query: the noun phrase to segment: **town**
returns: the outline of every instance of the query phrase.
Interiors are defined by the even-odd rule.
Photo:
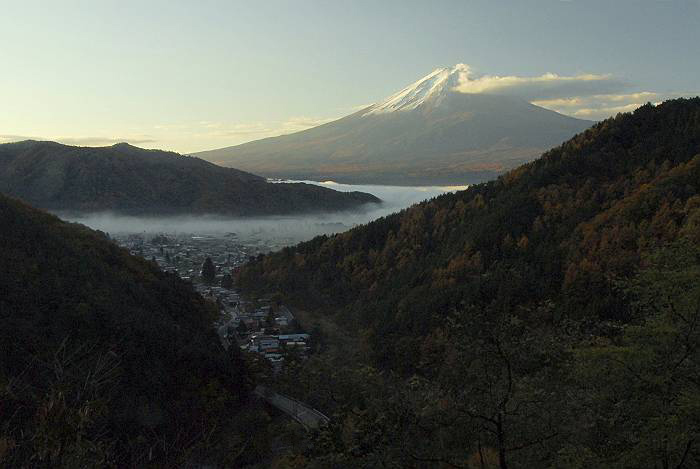
[[[176,274],[184,280],[191,282],[196,291],[206,299],[217,305],[221,316],[216,325],[218,334],[225,348],[235,344],[242,350],[257,354],[268,360],[275,372],[280,371],[287,356],[305,360],[311,349],[311,336],[304,332],[288,307],[270,298],[244,299],[234,287],[232,272],[251,258],[283,247],[291,242],[264,240],[256,238],[241,238],[235,232],[222,235],[200,234],[158,234],[154,235],[140,234],[114,235],[112,239],[131,253],[155,262],[164,271]]]

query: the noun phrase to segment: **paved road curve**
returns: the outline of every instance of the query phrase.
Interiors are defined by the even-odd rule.
[[[298,422],[308,430],[316,429],[328,423],[330,419],[322,413],[295,399],[283,395],[263,386],[258,385],[255,389],[254,393],[266,401]]]

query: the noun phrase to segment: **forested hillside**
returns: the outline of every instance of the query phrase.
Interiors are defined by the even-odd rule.
[[[615,278],[629,276],[639,265],[640,255],[684,235],[698,241],[700,233],[700,99],[668,102],[660,106],[646,105],[635,112],[602,122],[530,164],[521,167],[492,182],[438,198],[348,232],[330,237],[320,237],[249,264],[238,277],[243,288],[276,288],[309,304],[337,312],[338,317],[370,332],[378,341],[376,351],[387,364],[411,367],[419,357],[412,353],[425,334],[444,320],[445,313],[465,303],[502,309],[532,307],[549,300],[555,304],[553,315],[594,319],[624,319],[626,311],[614,288]]]
[[[357,353],[364,365],[354,366],[341,358],[321,360],[298,374],[310,382],[302,397],[335,414],[333,427],[317,441],[317,447],[295,460],[318,468],[327,465],[410,467],[697,467],[700,463],[700,332],[700,99],[695,97],[646,106],[600,123],[538,159],[488,183],[438,198],[345,233],[324,237],[259,258],[240,271],[237,282],[247,291],[278,291],[318,315],[328,316],[361,340]]]
[[[241,455],[245,440],[237,421],[248,398],[250,379],[240,356],[225,351],[211,325],[217,314],[216,307],[205,302],[190,285],[172,275],[161,272],[156,265],[128,254],[97,232],[71,224],[0,195],[0,465],[4,467],[169,467],[226,461]]]
[[[158,150],[146,150],[122,143],[109,147],[76,147],[50,142],[26,141],[0,145],[0,193],[19,198],[36,207],[57,211],[71,211],[90,212],[109,211],[128,214],[164,215],[179,214],[217,214],[235,216],[274,215],[322,212],[357,209],[367,203],[379,203],[378,199],[372,195],[358,192],[344,193],[308,184],[273,184],[258,176],[234,169],[220,167],[200,159]]]

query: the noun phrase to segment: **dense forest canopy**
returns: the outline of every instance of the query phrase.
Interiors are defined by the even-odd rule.
[[[155,264],[128,254],[100,233],[67,222],[0,195],[0,338],[0,465],[7,467],[77,467],[174,466],[219,461],[234,456],[244,437],[235,423],[248,398],[250,378],[235,348],[226,353],[211,325],[219,312],[177,276],[161,272]]]
[[[700,98],[673,100],[608,119],[494,181],[433,199],[342,234],[322,237],[257,259],[240,270],[236,280],[245,290],[278,292],[322,321],[330,320],[359,341],[350,343],[351,353],[330,354],[296,370],[286,379],[306,383],[296,393],[333,416],[331,427],[319,436],[313,449],[285,460],[288,467],[551,467],[697,467],[700,463],[700,227]]]
[[[234,216],[275,215],[295,213],[310,213],[357,209],[366,203],[379,203],[378,199],[372,195],[358,192],[344,193],[309,184],[273,184],[258,176],[231,168],[223,168],[200,159],[158,150],[146,150],[123,143],[107,147],[75,147],[52,142],[24,141],[0,145],[0,192],[19,198],[36,207],[58,211],[73,211],[88,212],[109,211],[130,214],[158,215],[173,214],[216,214]]]
[[[564,317],[584,317],[594,320],[624,319],[627,310],[615,289],[615,279],[633,274],[643,253],[683,236],[697,240],[700,226],[700,99],[669,101],[659,106],[646,105],[635,112],[607,120],[543,155],[539,160],[523,166],[495,180],[455,194],[444,195],[356,229],[330,237],[323,236],[257,260],[243,269],[237,279],[243,288],[280,290],[309,306],[321,307],[377,339],[376,354],[396,355],[383,357],[387,364],[413,367],[417,358],[412,352],[426,334],[443,321],[446,313],[465,304],[503,309],[534,308],[549,301],[555,305],[548,320]]]
[[[117,247],[102,234],[67,222],[0,195],[0,322],[0,462],[10,466],[240,466],[258,461],[264,451],[276,468],[385,467],[532,468],[695,468],[700,462],[700,98],[673,100],[608,119],[500,179],[436,198],[342,234],[325,236],[251,260],[234,278],[247,294],[263,293],[298,306],[300,320],[310,326],[315,353],[307,360],[289,359],[280,373],[258,373],[268,386],[298,398],[332,418],[330,424],[278,454],[267,454],[280,437],[258,431],[270,423],[251,412],[247,401],[254,374],[234,347],[225,352],[211,326],[217,310],[194,292],[192,286]]]

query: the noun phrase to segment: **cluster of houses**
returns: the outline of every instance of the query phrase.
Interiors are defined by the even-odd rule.
[[[157,262],[161,269],[178,274],[184,280],[190,280],[195,289],[205,298],[217,304],[222,314],[217,327],[222,343],[227,347],[235,345],[247,351],[259,354],[269,360],[277,370],[290,353],[303,359],[308,355],[310,335],[298,331],[295,318],[286,306],[273,303],[270,299],[260,298],[253,302],[243,300],[232,285],[223,286],[222,281],[225,275],[246,262],[250,257],[271,247],[253,239],[253,245],[243,244],[234,233],[222,237],[189,235],[170,236],[160,235],[148,238],[143,235],[130,235],[113,238],[132,253]],[[209,257],[214,265],[217,274],[213,283],[207,284],[200,281],[203,262]]]
[[[176,273],[184,280],[197,280],[201,273],[202,266],[206,258],[211,258],[216,268],[216,285],[220,282],[225,274],[248,261],[250,257],[269,250],[267,246],[259,244],[257,240],[253,243],[240,241],[235,233],[229,233],[223,236],[205,235],[162,235],[149,236],[138,234],[132,234],[114,237],[115,241],[128,249],[131,253],[155,261],[165,271]]]
[[[294,318],[288,308],[283,305],[273,305],[268,299],[259,299],[255,301],[255,305],[242,301],[229,313],[229,319],[220,332],[226,335],[229,342],[233,338],[242,350],[260,354],[278,368],[284,361],[286,356],[292,354],[301,359],[306,358],[310,349],[309,345],[310,335],[296,330]]]
[[[283,363],[285,354],[291,353],[295,353],[301,358],[305,357],[309,350],[308,343],[311,335],[304,333],[271,335],[256,333],[250,335],[248,341],[241,346],[242,349],[257,353],[263,356],[274,364]]]

